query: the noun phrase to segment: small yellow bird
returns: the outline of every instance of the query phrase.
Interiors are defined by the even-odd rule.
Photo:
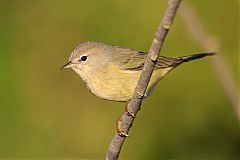
[[[69,62],[61,68],[71,68],[80,76],[92,93],[101,98],[114,101],[120,101],[124,102],[130,100],[132,96],[140,76],[147,54],[146,52],[139,52],[135,50],[127,48],[116,46],[108,45],[103,43],[97,42],[86,42],[82,43],[74,49],[69,58]],[[159,81],[165,76],[173,69],[183,63],[186,62],[204,57],[206,56],[215,55],[215,53],[201,53],[192,55],[174,58],[170,58],[162,56],[158,57],[155,67],[146,92],[144,96],[148,97],[151,92]]]

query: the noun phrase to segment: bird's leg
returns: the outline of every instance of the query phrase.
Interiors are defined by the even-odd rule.
[[[124,123],[122,119],[120,118],[122,117],[119,117],[116,122],[116,128],[119,135],[120,136],[125,137],[129,136],[127,133],[126,129],[124,127],[123,123]],[[133,112],[129,107],[129,101],[127,101],[125,107],[125,111],[127,115],[133,117],[131,118],[135,118],[135,114]]]
[[[136,117],[136,116],[132,110],[131,109],[130,107],[129,109],[129,101],[127,101],[125,107],[125,111],[126,111],[128,115],[134,118]]]
[[[121,127],[121,123],[122,123],[121,117],[119,117],[116,122],[116,126],[117,132],[119,135],[119,136],[123,137],[127,137],[130,136],[126,133],[125,129]]]

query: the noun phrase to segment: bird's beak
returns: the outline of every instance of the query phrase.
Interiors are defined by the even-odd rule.
[[[65,69],[70,68],[70,66],[72,63],[70,60],[69,62],[62,66],[61,69]]]

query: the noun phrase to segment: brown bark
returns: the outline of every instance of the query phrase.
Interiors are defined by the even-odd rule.
[[[163,43],[170,28],[172,26],[175,15],[181,0],[169,0],[167,8],[157,30],[147,57],[139,80],[132,98],[130,102],[127,104],[131,114],[135,116],[131,116],[128,112],[125,111],[122,115],[119,120],[119,126],[122,130],[121,134],[117,133],[115,133],[108,150],[106,157],[107,160],[113,160],[118,159],[122,146],[131,127],[133,123],[134,119],[134,118],[139,110],[142,103],[143,97],[151,77],[156,61],[160,53]]]

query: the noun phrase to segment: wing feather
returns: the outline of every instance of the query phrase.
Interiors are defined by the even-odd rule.
[[[119,55],[121,55],[121,57],[118,57],[118,60],[116,58],[115,63],[116,61],[119,62],[114,64],[118,64],[122,69],[127,70],[134,71],[138,71],[142,70],[144,65],[147,54],[146,52],[139,52],[134,50],[128,49],[126,49],[122,50],[121,48],[122,53],[118,51]],[[154,69],[157,69],[174,67],[182,63],[182,59],[178,58],[170,58],[162,56],[159,56],[158,58]],[[122,60],[119,61],[119,58],[120,59]]]

